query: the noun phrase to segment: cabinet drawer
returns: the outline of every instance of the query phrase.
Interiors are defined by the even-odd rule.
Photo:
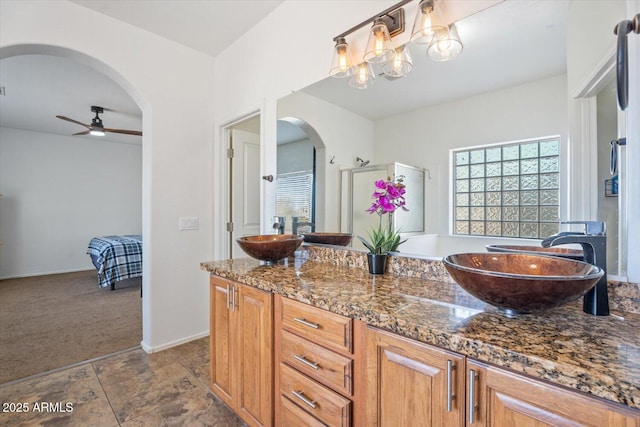
[[[352,352],[352,336],[353,332],[352,319],[285,298],[282,298],[282,328],[294,333],[316,343],[344,354]]]
[[[300,427],[326,427],[327,425],[323,423],[297,406],[284,396],[280,396],[279,400],[282,420],[280,426],[285,427],[293,426]]]
[[[321,421],[332,426],[349,426],[351,415],[351,401],[345,398],[337,393],[307,377],[282,362],[280,365],[280,388],[281,398],[284,397],[288,398],[301,408]]]
[[[336,390],[344,393],[348,395],[352,395],[353,371],[353,361],[350,357],[343,356],[295,335],[289,332],[282,330],[282,336],[281,353],[282,361],[320,382]]]

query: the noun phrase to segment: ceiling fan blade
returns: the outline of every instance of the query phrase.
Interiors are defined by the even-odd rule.
[[[119,129],[104,128],[105,133],[106,132],[115,133],[133,135],[142,136],[142,132],[140,131],[129,130]]]
[[[77,132],[79,133],[74,133],[73,136],[84,135],[86,135],[90,133],[90,130],[85,130],[87,131]]]
[[[57,118],[74,123],[82,126],[88,128],[86,129],[90,129],[90,125],[88,125],[67,117],[59,115],[56,115]]]

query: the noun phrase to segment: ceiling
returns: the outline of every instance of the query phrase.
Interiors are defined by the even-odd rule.
[[[565,44],[557,41],[565,39],[565,23],[569,0],[508,0],[459,22],[458,29],[465,47],[461,55],[452,61],[439,63],[428,60],[423,50],[411,45],[415,70],[407,77],[391,82],[379,76],[373,88],[362,90],[350,88],[346,80],[327,78],[303,91],[342,106],[372,120],[451,100],[565,72]],[[0,96],[0,126],[64,135],[69,135],[84,130],[81,126],[55,118],[60,114],[87,124],[92,120],[91,104],[106,108],[102,117],[105,127],[141,130],[141,111],[129,96],[111,80],[95,70],[63,58],[39,55],[30,55],[0,59],[0,84],[6,88],[6,96]],[[124,0],[72,0],[78,4],[141,28],[213,56],[219,53],[279,5],[282,1]],[[129,143],[140,143],[141,137],[108,133],[105,139]],[[292,135],[288,140],[300,139],[300,135]],[[407,17],[409,29],[414,17]]]
[[[342,107],[372,120],[376,120],[421,108],[565,73],[566,69],[566,22],[570,0],[507,0],[457,22],[456,26],[464,46],[462,53],[451,61],[437,62],[427,58],[426,49],[420,45],[409,44],[413,62],[413,71],[406,77],[390,81],[381,76],[377,77],[373,87],[362,90],[349,87],[347,79],[327,78],[301,91]],[[373,67],[376,74],[381,73],[381,67]]]
[[[73,2],[103,14],[179,43],[215,57],[281,4],[283,0],[114,0],[70,0]]]
[[[103,106],[106,112],[100,115],[105,127],[134,130],[142,130],[141,110],[121,87],[107,77],[93,69],[64,58],[42,55],[24,55],[0,59],[0,86],[5,87],[6,95],[0,97],[0,126],[25,130],[62,135],[68,135],[85,130],[82,126],[58,119],[55,115],[62,115],[89,125],[94,115],[90,110],[92,105]],[[71,0],[82,6],[112,17],[212,56],[216,55],[226,48],[277,7],[283,0],[212,0]],[[141,143],[141,137],[108,133],[105,137],[81,136],[77,138],[96,139],[137,144]]]
[[[95,114],[91,112],[91,105],[102,106],[105,110],[101,117],[104,127],[134,130],[142,130],[141,112],[136,104],[122,88],[111,79],[91,68],[65,58],[43,55],[23,55],[0,59],[0,84],[5,87],[6,95],[0,97],[0,126],[31,131],[62,135],[70,135],[87,129],[79,125],[58,119],[55,115],[61,115],[89,125]],[[141,137],[137,136],[108,133],[103,137],[85,135],[77,138],[97,139],[126,143],[141,144]]]

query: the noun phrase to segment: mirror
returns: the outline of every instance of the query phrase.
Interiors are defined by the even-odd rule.
[[[317,176],[316,169],[316,151],[313,143],[303,128],[294,122],[284,119],[277,122],[277,146],[276,209],[276,215],[280,222],[281,231],[285,234],[301,234],[305,232],[313,232],[316,228],[316,217],[315,213]]]
[[[400,248],[401,252],[439,257],[453,252],[483,251],[486,244],[532,244],[527,240],[450,236],[451,149],[479,146],[544,137],[557,136],[561,142],[561,156],[568,156],[569,108],[569,93],[567,81],[567,23],[570,1],[507,0],[455,23],[465,48],[459,56],[448,62],[434,62],[427,58],[423,46],[408,44],[414,64],[412,73],[401,79],[388,79],[381,75],[381,68],[375,68],[377,77],[373,87],[363,90],[353,89],[345,79],[327,78],[278,101],[278,118],[293,117],[315,130],[327,157],[316,162],[327,168],[324,182],[327,197],[316,199],[316,211],[326,215],[322,231],[340,231],[341,208],[334,200],[339,197],[340,183],[336,181],[341,170],[357,167],[356,158],[371,159],[371,166],[397,162],[426,169],[424,215],[425,231],[423,236],[414,236]],[[568,179],[566,171],[561,170],[560,189],[560,220],[570,219],[567,193]],[[608,248],[612,257],[617,258],[615,244]]]

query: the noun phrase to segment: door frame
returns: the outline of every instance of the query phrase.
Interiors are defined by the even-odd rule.
[[[213,179],[224,184],[214,185],[214,188],[220,189],[217,204],[214,198],[213,214],[215,227],[214,236],[214,252],[220,254],[219,259],[231,259],[233,254],[232,249],[232,242],[230,234],[227,230],[227,223],[231,221],[232,217],[232,191],[231,187],[232,175],[231,159],[228,156],[227,151],[230,147],[231,141],[232,128],[242,122],[259,116],[261,124],[260,127],[260,145],[262,151],[263,139],[263,123],[264,118],[262,108],[257,108],[248,113],[234,118],[224,122],[218,126],[220,141],[217,159],[214,164],[219,172],[215,174]]]
[[[571,203],[570,216],[582,219],[596,219],[598,212],[598,189],[597,174],[593,174],[592,170],[597,170],[598,157],[597,152],[598,137],[597,130],[597,94],[609,84],[612,78],[615,79],[616,53],[615,49],[611,49],[604,56],[575,92],[571,94],[570,106],[574,113],[570,133],[572,141],[572,152],[571,159],[572,165],[570,182],[581,182],[582,194],[575,187],[571,188]],[[627,260],[629,256],[627,251],[628,239],[628,223],[626,203],[630,194],[625,179],[621,179],[618,201],[618,271],[616,275],[606,274],[611,280],[627,281]],[[626,127],[626,114],[618,110],[618,129]],[[627,173],[623,170],[621,176]]]

